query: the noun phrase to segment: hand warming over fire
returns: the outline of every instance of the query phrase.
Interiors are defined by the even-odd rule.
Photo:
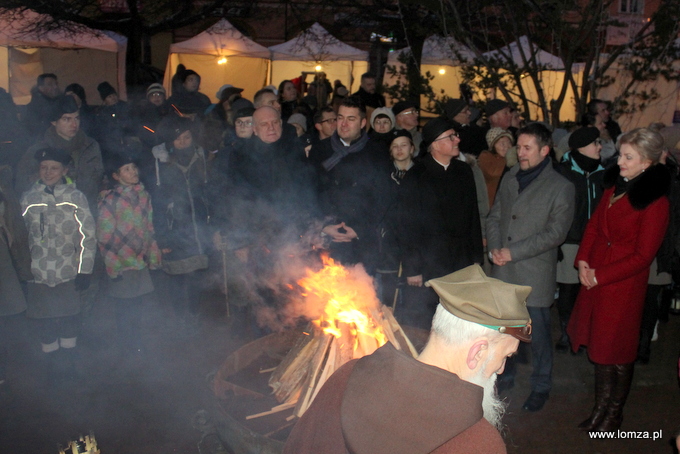
[[[354,239],[358,239],[358,235],[351,227],[347,226],[346,226],[344,222],[334,225],[329,225],[323,228],[322,232],[327,235],[330,236],[333,242],[350,242]]]
[[[423,279],[422,275],[419,275],[415,276],[407,277],[407,283],[409,286],[413,286],[422,287],[423,283]]]

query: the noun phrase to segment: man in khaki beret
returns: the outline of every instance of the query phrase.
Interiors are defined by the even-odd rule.
[[[531,342],[531,324],[525,301],[531,291],[530,287],[509,284],[487,277],[478,265],[473,265],[448,275],[427,282],[440,296],[428,342],[417,359],[397,350],[389,342],[371,355],[349,362],[333,374],[293,430],[284,449],[284,454],[345,454],[349,452],[356,454],[506,453],[505,445],[498,431],[505,408],[495,393],[496,376],[503,372],[506,359],[516,351],[520,341]]]

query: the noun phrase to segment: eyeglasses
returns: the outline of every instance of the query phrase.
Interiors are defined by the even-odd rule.
[[[454,141],[456,137],[457,139],[459,136],[459,134],[455,132],[447,136],[436,139],[433,142],[441,140],[450,139],[448,140]]]
[[[416,115],[419,113],[418,109],[411,109],[413,110],[404,111],[399,113],[398,115]]]
[[[243,121],[237,120],[235,123],[236,126],[241,127],[247,127],[252,126],[252,121]]]
[[[337,123],[337,118],[331,118],[320,121],[319,123],[324,123],[328,122],[332,124],[333,123]]]

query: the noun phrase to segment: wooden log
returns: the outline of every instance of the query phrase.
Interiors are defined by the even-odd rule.
[[[306,403],[296,408],[294,412],[294,416],[301,417],[315,399],[318,393],[328,379],[341,365],[336,362],[339,357],[338,339],[334,338],[330,344],[328,353],[327,360],[316,384],[313,393]]]
[[[289,367],[291,362],[295,361],[301,350],[313,339],[314,335],[313,325],[310,322],[302,333],[308,333],[308,335],[300,335],[293,346],[286,355],[274,372],[270,378],[269,383],[270,384],[280,381],[281,377]]]
[[[407,348],[404,349],[404,351],[410,353],[412,357],[416,358],[418,355],[418,353],[408,337],[394,317],[390,309],[384,306],[383,307],[383,313],[385,318],[389,323],[392,328],[392,330],[399,341],[399,342],[404,344]]]
[[[296,403],[288,403],[280,405],[271,408],[271,410],[251,415],[246,416],[244,419],[249,420],[269,415],[273,414],[290,409],[295,407]]]
[[[324,333],[321,341],[314,356],[311,361],[311,366],[310,371],[301,389],[300,397],[295,412],[297,412],[300,407],[309,405],[313,393],[321,371],[328,358],[328,350],[331,343],[334,339],[333,335]]]
[[[353,358],[354,347],[355,345],[356,339],[352,332],[353,327],[346,323],[340,322],[338,327],[342,335],[337,339],[339,350],[340,356],[338,365],[344,364]]]
[[[292,393],[299,389],[301,383],[305,378],[310,368],[310,361],[320,340],[315,338],[304,346],[297,356],[291,361],[289,367],[282,374],[278,382],[270,382],[270,386],[273,388],[275,397],[280,403],[288,400]]]

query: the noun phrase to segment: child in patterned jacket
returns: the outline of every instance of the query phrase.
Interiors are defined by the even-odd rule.
[[[125,154],[115,154],[109,161],[109,174],[114,183],[114,188],[100,193],[99,214],[97,222],[97,238],[109,278],[108,295],[116,307],[116,317],[121,348],[124,354],[142,354],[142,348],[140,323],[143,315],[143,309],[149,294],[155,290],[148,269],[159,269],[161,261],[160,251],[154,238],[154,232],[150,196],[139,179],[139,171],[131,157]]]

